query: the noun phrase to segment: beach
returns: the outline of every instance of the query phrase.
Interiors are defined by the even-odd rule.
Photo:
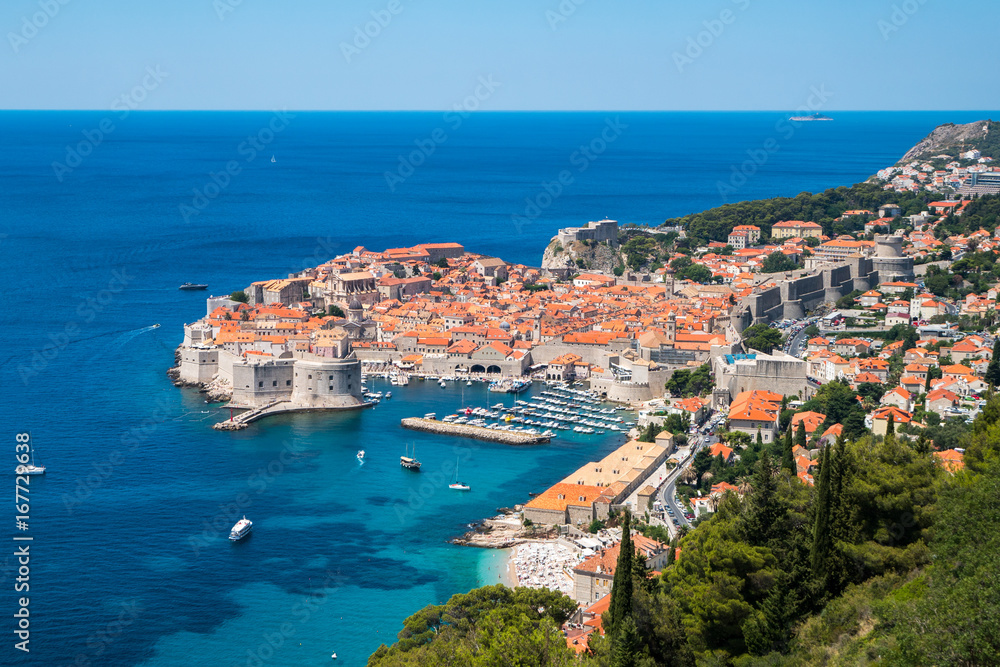
[[[512,549],[510,555],[508,569],[517,586],[532,588],[547,588],[560,591],[568,595],[572,595],[574,586],[571,571],[582,559],[581,550],[561,540],[540,540],[526,542]]]

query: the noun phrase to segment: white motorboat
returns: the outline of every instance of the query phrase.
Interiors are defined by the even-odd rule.
[[[238,541],[242,539],[252,531],[252,521],[248,520],[244,515],[242,519],[236,523],[232,529],[229,537],[230,541]]]
[[[359,461],[363,463],[365,458],[365,452],[363,449],[358,451],[356,457]]]

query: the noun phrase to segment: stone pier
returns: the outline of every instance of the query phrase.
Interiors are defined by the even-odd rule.
[[[546,443],[550,441],[550,437],[514,431],[495,430],[476,426],[449,423],[436,420],[420,418],[405,418],[400,421],[403,428],[443,435],[449,435],[513,445],[525,445]]]

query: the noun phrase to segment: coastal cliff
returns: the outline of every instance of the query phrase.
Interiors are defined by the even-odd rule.
[[[951,123],[940,125],[908,151],[897,164],[902,165],[915,160],[930,158],[938,154],[947,154],[954,158],[959,152],[977,149],[993,158],[994,146],[1000,143],[1000,123],[989,120],[982,120],[966,124],[955,124]]]
[[[553,237],[543,253],[542,269],[570,269],[574,272],[586,270],[599,271],[610,273],[614,267],[621,264],[618,251],[606,244],[586,241],[576,241],[564,246],[557,237]]]

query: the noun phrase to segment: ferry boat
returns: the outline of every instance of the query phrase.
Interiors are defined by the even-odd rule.
[[[817,113],[806,116],[793,116],[788,119],[791,121],[830,121],[834,120],[830,117],[820,113]]]
[[[252,522],[245,517],[245,514],[242,519],[236,523],[232,529],[229,537],[230,541],[239,541],[251,532],[252,528]]]
[[[189,291],[195,291],[206,290],[208,286],[207,284],[197,284],[186,282],[179,287],[180,290]]]
[[[490,383],[489,388],[489,392],[497,392],[518,394],[528,389],[531,385],[531,380],[521,380],[513,378],[509,378],[501,380],[495,380]]]

